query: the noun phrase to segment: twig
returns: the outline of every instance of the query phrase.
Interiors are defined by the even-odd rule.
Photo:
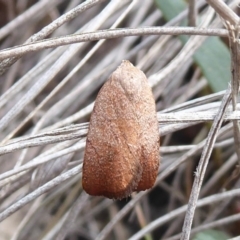
[[[238,25],[234,26],[232,25],[227,21],[226,20],[226,25],[228,29],[229,33],[229,40],[231,56],[231,71],[232,77],[231,81],[232,89],[232,101],[233,111],[235,111],[237,107],[237,101],[239,89],[240,73],[240,45],[238,40],[239,40],[240,27]],[[236,119],[233,122],[234,131],[233,131],[235,143],[234,142],[235,150],[236,151],[238,158],[240,164],[240,132],[239,123]]]
[[[206,144],[203,150],[200,160],[199,165],[197,169],[192,190],[189,201],[187,212],[185,216],[185,217],[181,238],[181,240],[188,240],[190,236],[191,228],[192,223],[195,210],[197,201],[200,191],[208,163],[208,161],[212,152],[213,147],[217,137],[217,134],[220,128],[223,121],[223,116],[227,107],[228,104],[231,97],[231,89],[230,86],[224,97],[222,101],[221,108],[220,106],[219,112],[215,118],[207,139]]]
[[[207,223],[200,226],[192,229],[191,231],[191,235],[198,232],[202,231],[206,229],[212,229],[235,222],[240,220],[240,213],[236,214],[234,214],[230,216],[220,219],[216,221],[210,222],[212,223]],[[174,236],[166,239],[164,240],[178,240],[180,238],[181,234],[178,234]],[[228,240],[230,240],[229,238]]]
[[[33,21],[33,18],[38,18],[48,9],[60,3],[58,0],[48,1],[49,0],[44,0],[39,2],[38,2],[31,7],[23,13],[22,14],[18,16],[10,22],[0,29],[0,40],[7,36],[9,34],[14,30],[17,29],[17,28],[30,20]]]
[[[214,9],[225,21],[229,21],[232,25],[237,25],[239,22],[239,17],[221,0],[205,0],[207,1],[209,5],[211,5]]]
[[[0,180],[2,180],[11,176],[19,173],[26,170],[29,170],[35,167],[61,156],[66,155],[73,152],[83,149],[83,148],[85,145],[85,140],[84,142],[80,142],[71,147],[65,149],[57,152],[58,153],[54,153],[47,155],[39,156],[34,159],[30,162],[26,163],[26,164],[19,167],[15,169],[10,170],[5,172],[0,175]]]
[[[60,129],[46,131],[42,133],[36,134],[32,136],[26,136],[18,139],[14,139],[7,143],[0,145],[0,155],[6,154],[12,152],[22,149],[26,148],[39,146],[61,142],[70,140],[79,139],[86,137],[88,128],[88,123],[73,125],[68,127]],[[167,126],[161,126],[160,136],[163,136],[176,131],[190,126],[194,124],[197,124],[202,122],[213,121],[216,115],[216,113],[208,111],[202,112],[178,112],[174,113],[158,114],[158,119],[160,124],[170,124]],[[231,113],[227,113],[223,120],[225,121],[236,120],[240,120],[240,111],[236,111]]]
[[[0,51],[0,60],[2,60],[11,57],[17,56],[32,52],[38,51],[44,49],[50,48],[77,43],[84,42],[95,41],[103,39],[110,39],[122,37],[133,36],[161,35],[191,35],[210,36],[214,36],[227,37],[227,31],[223,29],[210,29],[187,27],[141,27],[143,28],[127,29],[105,30],[89,33],[75,34],[62,37],[55,38],[47,40],[38,41],[34,43],[30,44],[26,44],[5,50]]]
[[[189,1],[188,14],[188,25],[191,26],[196,26],[197,13],[197,9],[196,0],[191,0]]]
[[[0,129],[4,129],[14,117],[16,117],[26,105],[34,99],[41,91],[56,75],[74,55],[83,45],[81,44],[77,44],[79,45],[73,45],[69,47],[68,51],[64,51],[66,52],[53,64],[49,70],[44,73],[44,74],[32,87],[12,109],[1,119],[0,120]],[[94,20],[88,27],[93,30],[95,30],[103,24],[106,19],[107,18],[114,12],[120,3],[116,1],[112,1],[106,6],[105,11],[102,11]],[[12,56],[16,56],[15,54]]]
[[[151,231],[152,231],[158,227],[159,227],[170,220],[175,218],[179,215],[183,214],[187,209],[187,205],[185,205],[181,207],[153,221],[144,228],[130,238],[128,239],[131,240],[136,240],[140,239],[146,234]],[[240,196],[240,190],[238,189],[233,189],[235,190],[228,191],[226,192],[213,195],[210,196],[202,199],[199,199],[197,202],[197,206],[198,208],[201,207],[211,204],[219,202],[225,199],[232,198],[235,196]]]
[[[78,166],[66,172],[55,178],[49,182],[40,187],[36,190],[24,197],[15,203],[14,203],[0,214],[0,222],[2,221],[15,212],[24,206],[28,203],[45,193],[52,189],[54,187],[55,187],[68,179],[80,173],[81,169],[81,166]]]
[[[97,3],[105,1],[106,0],[88,0],[86,1],[75,8],[69,11],[68,13],[64,14],[60,17],[47,26],[42,29],[41,31],[36,34],[35,34],[26,41],[26,43],[35,42],[39,40],[43,39],[49,35],[65,23],[71,20],[76,17],[81,13],[86,10],[97,4]],[[0,63],[0,75],[2,75],[6,70],[8,68],[22,56],[20,55],[16,56],[14,56],[10,59],[6,59],[6,60]],[[25,16],[28,11],[23,14],[23,16],[21,15],[17,18],[8,24],[14,28],[22,22],[18,19],[20,16],[20,19],[24,19],[26,22],[28,18]],[[40,5],[39,9],[44,10],[41,5],[45,2],[48,4],[45,6],[48,6],[50,2],[51,6],[54,2],[59,2],[57,1],[42,1],[35,5]],[[34,10],[35,10],[32,14],[40,10],[35,6]],[[6,25],[6,30],[11,31],[11,28],[7,27],[9,25]],[[8,32],[5,32],[5,36],[6,34]],[[4,34],[2,34],[3,38]],[[1,40],[1,36],[0,34],[0,38]],[[31,15],[27,16],[30,17]]]

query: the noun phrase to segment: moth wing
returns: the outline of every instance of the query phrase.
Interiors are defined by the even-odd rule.
[[[157,119],[154,100],[151,89],[143,72],[139,70],[128,61],[124,61],[112,75],[102,88],[98,94],[93,112],[91,116],[89,130],[87,138],[83,168],[83,187],[87,193],[91,195],[104,196],[110,198],[120,199],[128,196],[134,191],[139,191],[151,188],[155,184],[159,166],[159,145],[160,145]]]
[[[135,85],[138,85],[138,91],[134,92],[134,112],[137,117],[138,121],[136,125],[139,129],[139,140],[140,161],[143,170],[141,178],[139,183],[135,191],[141,191],[146,190],[153,187],[157,177],[160,161],[159,149],[160,147],[160,139],[158,123],[155,105],[155,101],[153,96],[151,88],[148,83],[146,76],[139,70],[135,68],[136,74],[134,75],[138,75],[137,82]]]
[[[136,128],[137,121],[136,116],[133,111],[134,106],[129,106],[129,101],[123,90],[119,85],[113,74],[110,79],[107,81],[98,94],[93,112],[91,116],[89,130],[87,138],[86,145],[83,167],[83,176],[82,180],[84,190],[91,195],[100,196],[104,196],[109,198],[120,199],[129,196],[136,188],[142,175],[142,166],[140,162],[140,153],[138,143],[139,132]]]

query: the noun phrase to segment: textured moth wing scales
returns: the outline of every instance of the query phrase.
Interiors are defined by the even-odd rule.
[[[109,198],[120,199],[128,196],[134,191],[145,190],[152,187],[156,179],[159,163],[159,138],[158,125],[155,108],[155,104],[151,89],[143,72],[139,70],[128,61],[124,61],[110,77],[101,89],[97,97],[93,111],[91,116],[84,157],[82,182],[84,190],[91,195],[98,196],[104,196]]]

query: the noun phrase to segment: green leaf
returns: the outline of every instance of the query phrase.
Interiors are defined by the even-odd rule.
[[[213,91],[216,92],[223,90],[227,88],[228,83],[231,79],[231,73],[230,68],[231,70],[230,52],[226,46],[219,37],[209,37],[203,44],[196,52],[193,57],[196,64],[201,68],[203,75],[204,75]],[[187,6],[184,0],[155,0],[156,3],[160,10],[161,10],[164,17],[167,21],[171,20],[173,18],[183,11]],[[185,36],[179,36],[180,40],[184,43],[189,39]],[[182,21],[181,26],[186,26],[186,21]]]
[[[229,236],[225,233],[221,231],[213,230],[207,230],[200,232],[195,235],[192,240],[225,240],[229,239]]]

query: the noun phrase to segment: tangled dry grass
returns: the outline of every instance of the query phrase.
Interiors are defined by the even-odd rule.
[[[240,142],[238,93],[240,76],[239,33],[238,1],[206,0],[191,0],[184,10],[180,9],[183,1],[99,0],[52,0],[32,1],[20,0],[0,1],[0,42],[1,46],[0,57],[0,140],[0,233],[1,239],[121,239],[189,239],[206,229],[217,230],[219,234],[231,237],[239,235],[240,205],[240,185],[239,176]],[[100,197],[90,197],[81,188],[81,169],[89,118],[96,95],[103,83],[123,59],[128,59],[146,74],[153,89],[158,116],[161,139],[161,164],[156,184],[152,190],[134,194],[128,199],[121,201],[113,201]]]

